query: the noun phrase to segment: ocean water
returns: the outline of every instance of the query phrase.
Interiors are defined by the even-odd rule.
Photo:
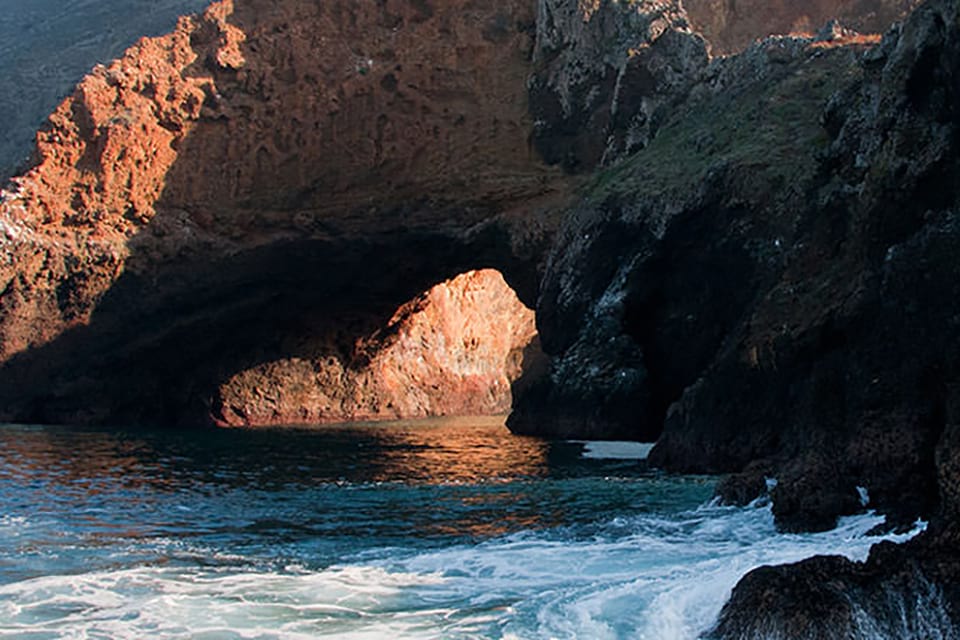
[[[701,477],[667,477],[645,468],[646,446],[552,441],[511,436],[497,419],[457,419],[327,428],[182,432],[0,426],[0,638],[508,638],[603,638],[692,639],[711,626],[736,580],[757,565],[794,561],[820,553],[840,553],[861,560],[878,538],[865,535],[881,519],[869,514],[843,520],[837,530],[815,535],[778,535],[767,504],[736,508],[712,504],[713,479]]]

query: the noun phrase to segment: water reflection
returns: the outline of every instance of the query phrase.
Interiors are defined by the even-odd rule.
[[[264,488],[301,484],[395,482],[413,484],[449,484],[505,481],[523,477],[539,477],[548,473],[546,441],[508,435],[500,418],[456,418],[341,427],[192,431],[121,431],[15,426],[0,427],[0,479],[68,485],[95,494],[106,484],[112,489],[196,490],[198,485],[249,486]]]
[[[349,553],[366,553],[391,547],[413,548],[479,540],[526,530],[581,527],[585,536],[596,534],[589,527],[606,513],[624,514],[691,502],[677,496],[690,488],[646,473],[636,462],[587,460],[580,458],[581,445],[512,436],[498,419],[462,419],[302,429],[179,431],[136,431],[0,426],[0,580],[89,568],[90,563],[130,561],[153,563],[230,563],[264,557],[273,562],[322,566]],[[696,502],[706,498],[710,488],[694,487]]]
[[[523,483],[549,475],[547,442],[510,436],[498,419],[443,420],[303,429],[179,431],[124,431],[18,426],[0,426],[0,507],[7,516],[54,517],[63,523],[63,535],[48,533],[19,550],[24,554],[82,539],[86,545],[110,544],[114,540],[193,536],[221,542],[229,539],[281,543],[321,537],[490,536],[549,523],[541,521],[536,499],[524,490]]]

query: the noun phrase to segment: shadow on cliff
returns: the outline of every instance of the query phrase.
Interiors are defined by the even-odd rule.
[[[170,425],[208,423],[212,407],[208,403],[218,385],[239,371],[279,359],[336,356],[349,363],[355,342],[384,326],[399,306],[437,283],[473,268],[503,265],[490,258],[507,241],[498,230],[492,230],[463,242],[441,233],[418,232],[344,241],[296,240],[268,246],[208,263],[184,262],[147,276],[126,272],[101,300],[88,325],[68,331],[50,345],[18,355],[6,365],[0,395],[8,420],[35,423],[122,423]]]
[[[518,252],[510,230],[496,219],[504,204],[458,204],[449,197],[392,188],[387,176],[374,171],[361,179],[363,194],[376,194],[380,184],[386,191],[372,207],[360,201],[333,206],[320,215],[325,180],[288,186],[277,182],[278,171],[303,171],[303,167],[274,167],[263,175],[260,193],[237,193],[226,188],[203,189],[204,174],[196,159],[210,157],[209,148],[229,146],[231,133],[217,114],[206,116],[180,143],[153,218],[128,242],[131,252],[124,272],[99,300],[88,324],[68,331],[48,345],[19,354],[4,365],[0,396],[4,420],[35,423],[115,423],[181,425],[210,423],[211,400],[218,385],[237,372],[277,359],[337,356],[348,364],[355,342],[383,326],[399,306],[438,283],[471,269],[498,268],[528,306],[535,300],[540,256],[535,252]],[[187,73],[196,77],[213,77],[220,92],[241,91],[234,69],[220,68],[202,55]],[[60,282],[57,298],[67,304],[76,282],[71,277]],[[195,231],[213,242],[190,242]],[[222,166],[209,166],[209,176],[221,176]],[[199,186],[200,205],[189,199]],[[392,193],[407,200],[389,203]],[[243,55],[254,55],[248,43]],[[245,143],[255,149],[256,138]]]

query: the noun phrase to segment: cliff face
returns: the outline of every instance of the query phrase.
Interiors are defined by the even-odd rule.
[[[942,51],[952,23],[945,19],[923,21],[928,9],[869,52],[860,37],[823,40],[773,38],[753,46],[740,56],[715,61],[645,149],[598,173],[582,201],[567,216],[549,260],[537,309],[542,344],[555,361],[549,375],[530,383],[510,420],[515,431],[659,439],[651,460],[677,471],[728,472],[753,467],[781,476],[774,505],[782,527],[829,527],[836,515],[858,507],[855,485],[865,485],[881,504],[907,521],[936,507],[934,448],[942,430],[946,389],[951,385],[956,334],[952,301],[940,297],[955,286],[950,256],[956,195],[948,177],[957,175],[952,54]]]
[[[677,2],[572,3],[566,0],[540,0],[535,54],[536,70],[530,81],[530,108],[534,118],[533,144],[548,162],[560,164],[568,171],[581,172],[646,146],[663,112],[681,100],[708,61],[706,42],[690,29],[686,14]]]
[[[770,474],[780,480],[772,496],[778,524],[788,530],[824,528],[859,507],[858,485],[896,525],[932,516],[931,532],[904,549],[878,552],[868,565],[829,565],[841,585],[908,593],[930,583],[952,604],[957,510],[956,418],[960,329],[958,247],[958,10],[956,0],[931,0],[882,41],[833,29],[815,38],[768,37],[738,55],[711,60],[696,23],[677,2],[468,1],[290,2],[223,0],[163,38],[144,40],[111,66],[98,68],[56,112],[38,138],[37,166],[16,180],[0,202],[0,420],[251,424],[501,409],[506,396],[481,393],[514,378],[521,348],[531,336],[528,314],[500,288],[473,296],[476,274],[431,290],[436,284],[473,269],[497,267],[525,303],[536,303],[537,323],[550,366],[522,366],[509,425],[520,433],[659,441],[650,460],[668,470],[739,473],[723,486],[726,498],[752,499]],[[767,627],[748,625],[769,584],[801,594],[819,581],[823,567],[815,563],[758,573],[743,583],[716,631],[719,637],[761,637]],[[708,18],[736,21],[710,26],[722,49],[742,46],[753,5],[740,1],[705,11]],[[792,29],[828,4],[768,5]],[[873,21],[910,3],[834,4]],[[518,320],[509,326],[471,319],[480,308]],[[475,326],[487,326],[484,358],[472,359]],[[463,345],[422,371],[441,343]],[[910,576],[891,569],[892,558],[910,561]],[[847,601],[828,601],[842,623]],[[415,381],[424,393],[403,393]]]
[[[880,42],[838,30],[818,38],[770,38],[739,55],[711,62],[643,148],[599,170],[566,217],[549,257],[536,312],[543,346],[554,362],[547,375],[527,380],[509,423],[516,432],[657,440],[650,460],[664,469],[693,472],[741,472],[721,487],[725,498],[746,502],[762,493],[766,476],[779,480],[771,496],[778,525],[785,530],[830,529],[838,516],[861,510],[857,487],[867,489],[871,507],[887,514],[893,527],[931,518],[930,531],[905,547],[878,547],[866,565],[828,558],[753,573],[740,584],[714,633],[716,638],[833,637],[953,637],[957,603],[955,422],[960,334],[957,281],[960,139],[960,19],[955,0],[926,3]]]
[[[359,338],[384,327],[398,307],[439,282],[475,268],[498,267],[529,302],[534,298],[539,263],[553,224],[549,206],[565,200],[566,188],[529,147],[526,85],[534,39],[534,7],[519,1],[432,4],[420,2],[283,4],[250,0],[215,3],[203,16],[182,19],[171,35],[142,41],[109,67],[98,67],[58,109],[38,137],[37,166],[14,181],[0,206],[4,263],[0,267],[0,361],[5,362],[0,394],[5,419],[50,421],[196,421],[209,412],[208,400],[221,382],[244,370],[292,356],[319,331]]]
[[[659,129],[698,91],[724,74],[723,65],[708,65],[707,46],[677,2],[597,3],[503,0],[481,7],[469,2],[392,2],[343,6],[225,0],[196,18],[184,18],[170,36],[143,40],[112,65],[95,69],[39,132],[35,166],[4,192],[0,212],[5,263],[0,267],[0,361],[6,364],[0,396],[6,419],[69,420],[194,420],[208,412],[223,381],[271,362],[304,356],[296,351],[323,332],[327,342],[348,343],[385,327],[398,306],[443,280],[477,267],[499,267],[528,304],[535,301],[547,249],[576,179],[562,175],[556,164],[577,173],[627,157],[652,143]],[[573,383],[604,414],[633,397],[631,372],[619,367],[613,393],[597,380]],[[764,24],[737,19],[744,33],[764,34]],[[612,348],[630,362],[636,347],[628,341]],[[548,325],[555,312],[547,295],[541,314]],[[777,19],[794,20],[791,8],[782,6]],[[338,336],[347,325],[351,341]]]

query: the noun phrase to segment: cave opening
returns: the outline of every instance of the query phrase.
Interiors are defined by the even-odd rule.
[[[71,330],[50,344],[12,358],[0,392],[12,420],[37,424],[124,424],[162,427],[311,425],[424,418],[504,415],[511,410],[513,382],[541,356],[533,311],[524,303],[530,294],[507,283],[502,271],[468,261],[466,270],[432,244],[421,253],[404,257],[375,244],[360,252],[310,243],[271,248],[241,255],[226,264],[182,264],[151,283],[131,270],[101,300],[89,323]]]
[[[534,314],[519,298],[497,269],[488,268],[467,271],[437,284],[399,306],[384,323],[365,322],[348,314],[329,325],[308,327],[302,335],[288,336],[299,344],[285,357],[263,358],[253,366],[243,367],[217,384],[210,401],[210,419],[219,426],[259,426],[374,421],[445,416],[485,416],[506,414],[511,408],[511,386],[539,350]]]

